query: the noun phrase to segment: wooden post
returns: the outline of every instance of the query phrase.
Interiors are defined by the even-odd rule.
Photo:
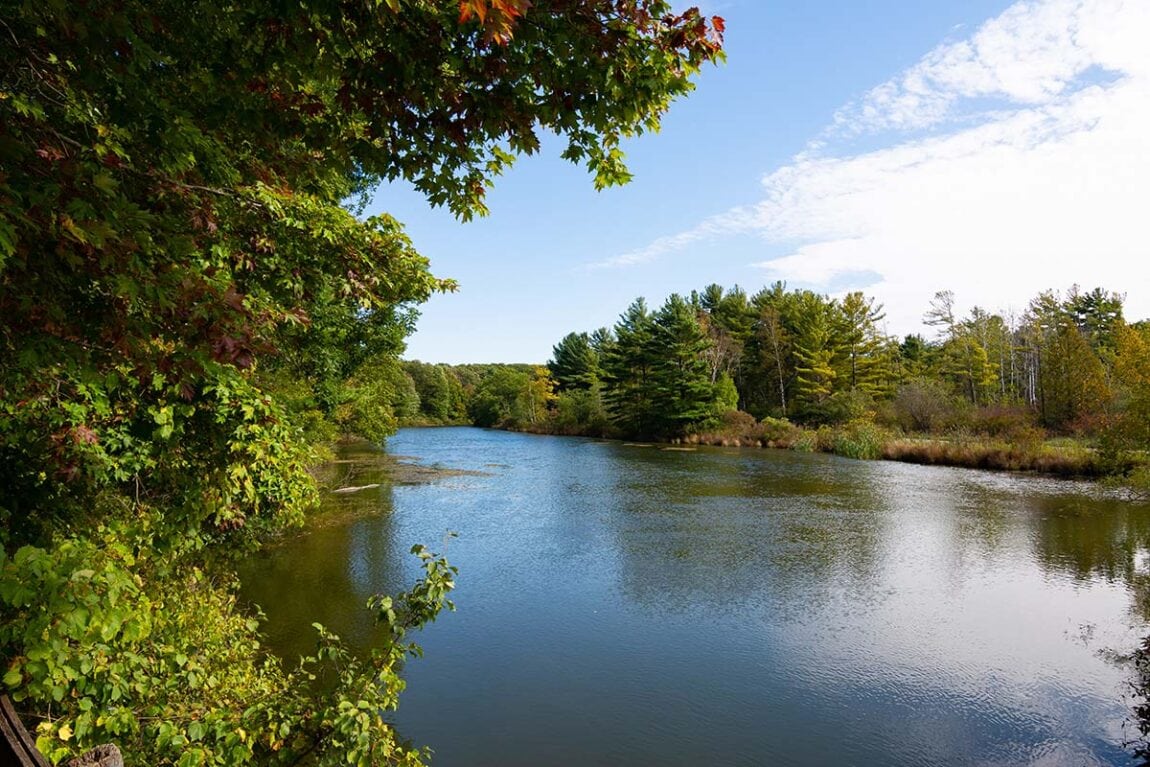
[[[37,749],[34,740],[19,718],[7,695],[0,695],[0,765],[16,767],[50,767],[46,759]],[[102,745],[66,763],[67,767],[125,767],[122,756],[116,745]]]
[[[50,767],[43,755],[37,750],[34,740],[25,728],[15,711],[8,696],[3,694],[0,698],[0,734],[2,738],[0,745],[0,762],[18,767]]]

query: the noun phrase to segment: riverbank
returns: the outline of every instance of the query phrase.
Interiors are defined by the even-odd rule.
[[[890,431],[870,422],[860,421],[833,427],[826,426],[815,429],[780,423],[765,427],[761,436],[755,433],[737,435],[707,432],[682,438],[683,443],[741,447],[751,446],[827,453],[863,460],[889,460],[910,463],[991,470],[1031,472],[1061,477],[1100,478],[1114,473],[1114,467],[1101,458],[1098,452],[1083,442],[1064,438],[1049,441],[1033,434],[1016,441],[985,435],[956,434],[944,435],[915,434],[907,435]],[[1133,461],[1128,460],[1118,468],[1120,473],[1134,468]]]
[[[821,452],[862,460],[887,460],[908,463],[1001,471],[1034,473],[1054,477],[1097,479],[1128,476],[1148,469],[1147,457],[1131,452],[1118,455],[1104,455],[1084,440],[1070,437],[1048,438],[1040,430],[1030,429],[1013,437],[956,432],[948,434],[907,434],[882,427],[870,421],[861,420],[835,426],[805,427],[780,419],[767,418],[758,422],[747,414],[737,413],[727,418],[721,427],[666,440],[644,440],[664,447],[703,446],[791,450],[803,452]],[[500,427],[508,431],[566,436],[591,436],[625,441],[634,437],[600,432],[588,434],[548,428],[547,423],[524,428]]]

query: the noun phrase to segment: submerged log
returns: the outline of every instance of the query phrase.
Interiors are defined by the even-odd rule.
[[[331,491],[336,494],[349,494],[377,488],[381,486],[379,483],[374,483],[361,486],[354,486],[342,487]]]

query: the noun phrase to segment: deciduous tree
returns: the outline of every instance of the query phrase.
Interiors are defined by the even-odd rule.
[[[53,716],[43,742],[55,759],[104,739],[120,741],[131,763],[294,763],[305,756],[319,763],[418,763],[419,753],[404,747],[378,713],[394,701],[399,629],[382,665],[343,674],[331,696],[309,700],[257,650],[232,659],[244,666],[228,678],[268,704],[252,732],[211,706],[232,706],[163,682],[199,637],[187,611],[162,624],[175,630],[145,654],[131,625],[161,625],[142,606],[137,623],[113,621],[96,633],[71,633],[70,610],[85,609],[83,582],[107,590],[113,580],[168,590],[173,572],[191,572],[203,545],[237,546],[299,519],[316,498],[299,413],[317,413],[386,429],[412,400],[404,376],[384,383],[410,326],[410,307],[454,283],[436,278],[392,217],[358,217],[353,209],[380,183],[402,179],[464,219],[485,211],[485,188],[520,154],[537,151],[542,132],[564,137],[566,158],[587,165],[598,188],[629,178],[620,149],[623,138],[656,128],[671,100],[689,91],[698,67],[721,56],[722,22],[654,0],[422,0],[265,2],[93,0],[81,3],[14,1],[0,9],[0,524],[3,635],[4,682],[28,708]],[[119,664],[147,699],[117,705],[110,688],[74,684],[95,672],[31,660],[60,646]],[[40,633],[18,630],[36,609],[26,596],[71,583]],[[131,554],[95,572],[73,552],[107,550],[106,531],[117,529]],[[445,580],[429,573],[415,606],[439,603]],[[398,628],[395,609],[379,609],[383,625]],[[327,658],[345,659],[332,637],[325,637]],[[431,609],[412,609],[412,626],[435,616]],[[217,628],[244,629],[221,612]]]

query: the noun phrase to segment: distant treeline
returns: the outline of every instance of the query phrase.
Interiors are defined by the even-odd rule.
[[[952,292],[937,292],[923,316],[937,331],[932,339],[916,334],[897,339],[883,331],[884,308],[859,291],[836,299],[807,290],[789,290],[780,281],[754,294],[713,285],[687,296],[672,295],[654,312],[640,298],[627,307],[614,327],[568,334],[556,344],[548,365],[437,365],[403,362],[406,398],[397,412],[403,422],[462,423],[561,433],[678,440],[704,434],[747,432],[751,424],[786,422],[811,427],[870,422],[896,433],[974,433],[1029,440],[1052,433],[1104,441],[1108,449],[1143,449],[1150,444],[1150,325],[1125,321],[1122,296],[1102,289],[1042,293],[1017,317],[975,308],[965,317],[956,316]]]

